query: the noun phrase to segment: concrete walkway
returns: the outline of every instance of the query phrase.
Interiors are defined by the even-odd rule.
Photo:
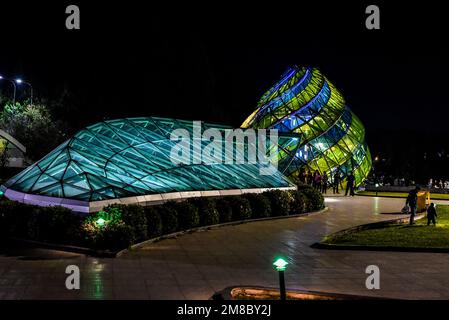
[[[401,298],[449,299],[449,279],[446,274],[449,264],[449,254],[346,251],[336,251],[313,249],[309,245],[321,240],[323,236],[355,225],[396,218],[398,214],[382,214],[399,212],[405,200],[369,197],[328,197],[325,204],[330,207],[327,212],[304,217],[249,223],[190,234],[152,244],[116,259],[102,259],[48,250],[34,250],[22,253],[0,252],[0,299],[208,299],[215,292],[229,286],[252,285],[276,287],[279,279],[271,264],[274,258],[279,255],[285,256],[290,263],[286,272],[287,289],[300,289]],[[81,290],[70,291],[65,288],[65,267],[70,264],[78,265],[81,271]],[[368,290],[365,286],[365,268],[372,264],[379,266],[381,274],[380,290]]]

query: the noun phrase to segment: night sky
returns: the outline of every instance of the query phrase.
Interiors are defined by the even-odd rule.
[[[342,93],[351,109],[360,117],[367,130],[367,141],[374,153],[406,147],[409,140],[422,144],[429,140],[444,145],[449,132],[447,75],[449,70],[447,29],[443,8],[408,3],[395,7],[379,3],[381,14],[381,30],[365,30],[365,4],[326,5],[322,3],[306,6],[297,1],[293,4],[285,2],[259,3],[257,9],[227,2],[218,2],[209,5],[182,7],[173,4],[164,8],[144,6],[142,1],[127,1],[119,5],[101,1],[95,6],[87,2],[74,1],[81,9],[81,31],[65,30],[65,8],[68,3],[55,3],[40,1],[40,4],[16,3],[13,7],[0,3],[0,75],[21,76],[33,84],[37,96],[56,99],[65,91],[70,93],[69,104],[59,114],[68,119],[75,130],[103,119],[138,116],[161,116],[229,124],[237,126],[255,109],[258,99],[278,79],[288,66],[294,64],[318,67]]]

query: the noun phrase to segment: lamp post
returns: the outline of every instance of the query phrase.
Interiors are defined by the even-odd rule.
[[[19,78],[14,81],[18,84],[24,84],[29,86],[30,88],[30,104],[33,105],[33,89],[32,85],[28,82],[22,80],[22,79]]]
[[[282,300],[286,300],[286,292],[285,283],[284,272],[288,263],[287,261],[282,258],[279,258],[273,262],[273,264],[278,272],[279,276],[280,294],[280,299]]]
[[[12,80],[5,78],[4,77],[0,75],[0,80],[5,80],[10,82],[11,83],[12,83],[14,91],[13,89],[13,104],[15,104],[16,94],[16,83]]]

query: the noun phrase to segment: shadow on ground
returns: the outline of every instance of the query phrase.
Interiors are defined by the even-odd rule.
[[[65,259],[69,259],[81,256],[80,254],[62,251],[40,248],[34,245],[14,242],[9,240],[0,240],[0,256],[15,257],[20,260],[44,260]]]

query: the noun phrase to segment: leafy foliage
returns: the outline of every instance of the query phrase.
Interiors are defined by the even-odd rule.
[[[26,156],[33,161],[42,157],[66,139],[65,131],[62,124],[52,118],[48,108],[44,105],[40,104],[33,105],[16,102],[15,104],[11,103],[7,103],[0,114],[0,128],[9,133],[27,148]]]

